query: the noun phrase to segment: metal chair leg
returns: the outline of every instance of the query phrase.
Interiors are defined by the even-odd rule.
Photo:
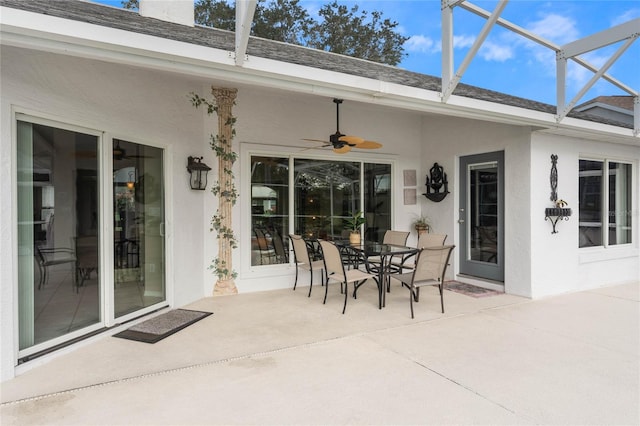
[[[327,278],[325,280],[325,294],[323,302],[323,304],[326,304],[328,289],[328,275]]]
[[[345,292],[344,290],[345,297],[343,309],[342,314],[344,314],[346,310],[346,307],[348,295],[348,283],[345,282]],[[342,284],[341,285],[342,287]]]

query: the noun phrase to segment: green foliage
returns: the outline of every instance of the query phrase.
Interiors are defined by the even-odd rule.
[[[368,12],[363,10],[359,13],[359,7],[356,3],[350,10],[344,5],[339,5],[335,0],[331,3],[324,5],[318,13],[324,19],[311,28],[310,37],[308,47],[392,65],[398,64],[404,56],[403,43],[409,39],[396,32],[397,22],[382,18],[382,11],[373,11],[369,17]]]
[[[352,232],[356,232],[360,230],[360,227],[366,223],[366,219],[361,215],[364,214],[360,211],[352,215],[352,217],[348,219],[344,219],[344,224],[346,229],[350,229]]]
[[[398,23],[384,18],[381,11],[368,12],[360,9],[357,4],[350,8],[335,1],[324,5],[319,11],[320,20],[313,19],[304,7],[300,6],[300,0],[258,0],[251,27],[251,35],[258,37],[304,46],[396,66],[405,55],[403,46],[407,38],[397,32]],[[235,31],[235,3],[222,0],[196,0],[194,8],[195,24],[231,31]],[[138,9],[138,0],[122,0],[123,7],[130,9]]]
[[[419,216],[413,221],[414,226],[422,227],[426,227],[430,226],[430,218],[426,216]]]
[[[238,197],[238,193],[235,186],[235,178],[231,168],[225,167],[223,170],[224,174],[228,176],[224,183],[219,180],[212,183],[211,193],[220,199],[224,199],[235,205]],[[232,249],[238,248],[236,237],[232,228],[228,227],[223,224],[224,218],[218,209],[211,219],[211,232],[216,232],[216,237],[220,239]],[[217,157],[229,162],[232,166],[237,159],[237,153],[233,151],[232,144],[232,140],[227,140],[223,137],[219,137],[215,135],[210,135],[210,145]],[[217,257],[213,261],[209,269],[212,269],[219,279],[232,278],[237,277],[237,273],[229,269],[224,261]],[[190,95],[190,101],[195,108],[206,107],[208,115],[219,112],[217,106],[214,101],[210,101],[192,92]],[[232,127],[231,135],[235,137],[235,130],[233,127],[237,121],[234,116],[225,124]]]
[[[222,238],[226,240],[230,247],[230,248],[234,249],[238,247],[236,238],[234,233],[232,229],[222,224],[223,218],[218,210],[215,215],[212,216],[211,222],[211,226],[210,231],[215,232],[218,239]]]
[[[122,0],[121,3],[123,8],[133,10],[137,10],[139,9],[139,5],[138,0]]]
[[[293,44],[304,45],[304,41],[315,22],[309,15],[306,9],[299,5],[299,0],[273,0],[266,4],[264,0],[260,0],[257,5],[252,27],[252,34],[259,37]]]
[[[235,30],[235,8],[231,6],[225,1],[213,0],[199,0],[195,2],[194,11],[194,17],[195,23],[204,26],[233,31]]]
[[[220,280],[226,279],[226,278],[230,277],[234,279],[238,276],[237,272],[231,270],[227,267],[226,262],[216,257],[212,262],[212,263],[209,267]]]

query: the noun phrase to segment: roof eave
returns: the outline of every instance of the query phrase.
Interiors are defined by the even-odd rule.
[[[10,8],[0,7],[1,43],[6,45],[160,70],[206,79],[222,80],[237,84],[253,85],[329,97],[339,97],[351,100],[427,113],[453,116],[537,128],[575,133],[600,137],[621,138],[632,144],[637,144],[640,137],[633,135],[633,130],[584,120],[567,118],[558,124],[553,114],[461,96],[453,95],[443,104],[439,92],[387,82],[380,80],[252,56],[240,67],[235,64],[233,52],[184,42]]]

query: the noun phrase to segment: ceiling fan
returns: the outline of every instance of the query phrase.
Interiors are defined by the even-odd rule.
[[[128,156],[126,150],[120,146],[120,139],[114,139],[114,144],[112,152],[113,152],[113,159],[116,160],[134,159],[141,158],[151,158],[145,155],[133,154],[129,154]],[[136,153],[138,150],[136,148]]]
[[[383,146],[382,144],[373,141],[369,141],[357,136],[350,136],[342,134],[339,129],[339,105],[344,101],[341,99],[334,98],[333,101],[336,105],[336,133],[329,136],[329,141],[314,139],[303,139],[303,140],[315,142],[320,142],[324,143],[323,147],[332,146],[335,153],[342,154],[349,152],[352,148],[367,149],[377,149]]]

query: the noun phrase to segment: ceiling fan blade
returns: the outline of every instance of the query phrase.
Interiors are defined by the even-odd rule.
[[[351,146],[347,145],[344,146],[340,148],[335,148],[333,149],[334,153],[340,154],[344,154],[350,151],[351,151]]]
[[[364,142],[355,146],[356,148],[363,149],[378,149],[382,147],[382,144],[372,141],[364,141]]]
[[[347,143],[350,145],[359,145],[365,142],[366,141],[362,138],[357,136],[350,136],[346,135],[339,137],[339,141]]]

